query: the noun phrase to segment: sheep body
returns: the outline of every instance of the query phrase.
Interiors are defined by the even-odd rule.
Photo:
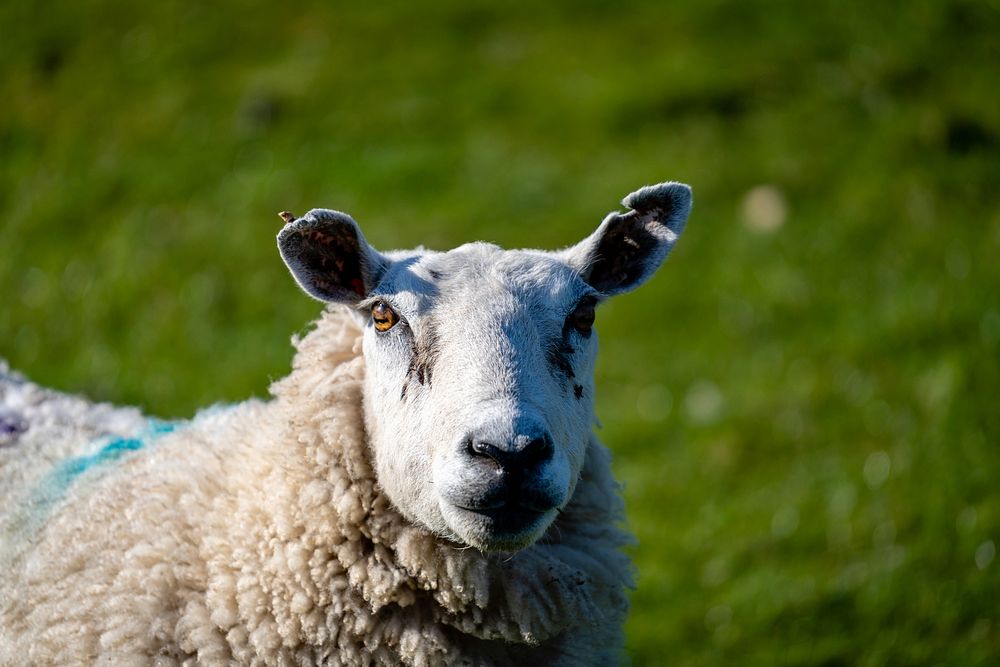
[[[184,423],[148,419],[134,409],[100,405],[42,389],[0,367],[0,664],[218,664],[267,665],[610,664],[619,660],[632,568],[621,548],[631,542],[607,451],[594,437],[595,308],[603,299],[635,289],[655,273],[684,228],[692,204],[689,186],[669,181],[633,192],[582,241],[558,251],[510,250],[475,242],[444,252],[417,250],[382,253],[368,244],[353,217],[330,209],[313,209],[300,218],[287,213],[276,243],[283,259],[303,291],[330,305],[311,332],[298,341],[291,375],[271,385],[272,398],[210,409]]]
[[[403,518],[381,492],[373,470],[362,419],[363,362],[358,323],[338,307],[331,307],[297,346],[293,373],[272,385],[273,398],[209,410],[182,425],[149,421],[132,408],[115,408],[41,389],[7,372],[0,372],[0,421],[7,425],[0,447],[0,664],[148,663],[167,664],[504,664],[508,663],[609,664],[618,659],[632,569],[620,548],[632,539],[622,527],[622,504],[605,449],[592,438],[576,493],[543,540],[511,555],[458,547]]]

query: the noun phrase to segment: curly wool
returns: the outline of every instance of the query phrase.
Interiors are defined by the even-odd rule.
[[[331,308],[304,339],[298,340],[293,373],[272,385],[273,399],[211,410],[170,432],[152,437],[137,411],[99,406],[41,389],[0,372],[0,400],[27,425],[25,432],[0,445],[0,535],[0,664],[66,664],[107,660],[114,664],[249,664],[418,665],[455,664],[610,664],[618,659],[632,568],[620,548],[632,540],[622,527],[623,508],[606,449],[593,439],[572,501],[540,542],[514,554],[486,554],[450,543],[405,520],[379,489],[363,428],[361,339],[359,328],[345,312]],[[47,479],[66,456],[100,464],[78,470],[65,488],[45,490]],[[107,437],[132,437],[143,445],[109,458]]]

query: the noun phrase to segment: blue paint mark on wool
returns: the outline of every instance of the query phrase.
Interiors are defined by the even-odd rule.
[[[153,442],[157,439],[175,430],[179,424],[172,422],[166,422],[150,418],[147,428],[138,437],[130,438],[119,437],[111,440],[99,450],[93,454],[70,459],[57,466],[50,475],[50,488],[54,486],[62,491],[72,484],[80,475],[93,468],[116,461],[130,451],[136,451]]]
[[[26,494],[0,525],[0,534],[10,535],[11,540],[0,540],[0,568],[9,557],[16,543],[23,543],[38,531],[50,515],[52,508],[64,499],[76,481],[87,472],[98,472],[132,452],[140,450],[180,427],[185,422],[167,422],[149,418],[144,429],[134,437],[113,436],[103,438],[95,442],[93,446],[98,448],[93,453],[64,460],[56,465],[37,485]]]

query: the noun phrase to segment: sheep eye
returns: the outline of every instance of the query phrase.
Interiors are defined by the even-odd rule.
[[[399,318],[398,314],[387,304],[383,301],[378,301],[373,304],[371,311],[371,316],[375,329],[380,332],[385,332],[389,330],[398,322]]]
[[[568,323],[580,333],[586,335],[590,335],[595,318],[595,312],[596,302],[591,299],[584,299],[574,310],[568,317]]]

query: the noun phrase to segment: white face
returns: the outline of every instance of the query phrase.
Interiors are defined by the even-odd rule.
[[[382,281],[359,306],[366,319],[364,339],[366,423],[381,486],[403,515],[454,541],[486,550],[522,548],[540,536],[570,499],[583,462],[593,418],[593,372],[598,340],[588,322],[600,295],[563,261],[541,252],[503,250],[487,244],[470,244],[448,252],[397,255]]]
[[[278,237],[279,251],[298,283],[314,298],[350,305],[364,322],[365,420],[380,486],[405,517],[452,541],[484,550],[517,550],[537,540],[571,498],[583,465],[593,420],[593,374],[598,338],[592,327],[595,307],[602,298],[630,290],[651,277],[681,233],[691,207],[690,189],[682,184],[666,183],[632,192],[622,203],[631,211],[609,214],[595,232],[576,245],[557,252],[506,250],[478,242],[446,252],[409,251],[381,254],[367,244],[356,222],[345,214],[318,208],[298,219],[284,213],[287,224]]]

